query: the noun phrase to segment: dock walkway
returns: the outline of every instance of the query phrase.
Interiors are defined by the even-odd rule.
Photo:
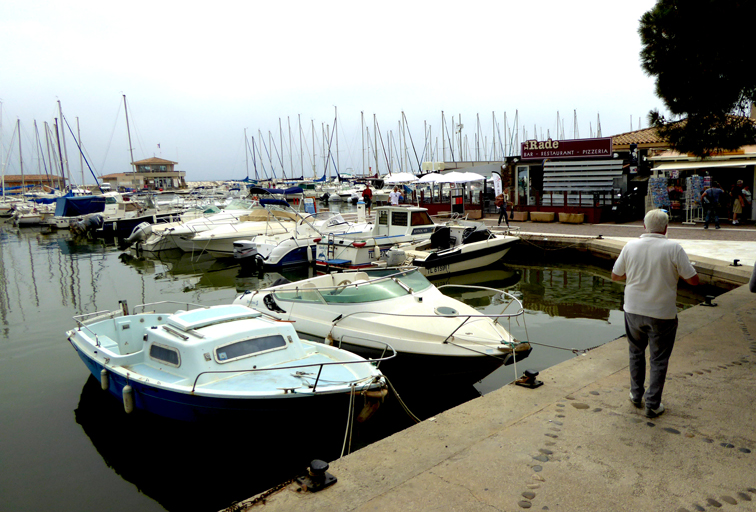
[[[655,511],[756,510],[756,295],[741,286],[716,298],[716,307],[695,306],[679,314],[680,325],[664,393],[665,414],[650,421],[629,402],[628,350],[624,337],[539,373],[544,385],[534,390],[510,385],[459,406],[331,463],[329,471],[339,479],[335,485],[318,493],[298,492],[295,484],[282,488],[251,508],[272,511],[511,511],[525,509],[590,512],[595,511],[638,510]],[[672,225],[669,237],[697,244],[697,252],[687,248],[692,260],[704,260],[715,272],[726,272],[745,283],[752,267],[730,268],[732,258],[752,266],[756,254],[756,228],[691,230]],[[642,233],[642,226],[574,225],[519,223],[524,233],[612,238],[615,246]],[[712,258],[714,245],[723,249],[722,259]]]

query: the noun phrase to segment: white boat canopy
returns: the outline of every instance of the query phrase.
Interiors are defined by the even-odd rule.
[[[410,173],[394,173],[383,179],[385,184],[391,184],[413,182],[418,181],[418,178],[414,174]]]

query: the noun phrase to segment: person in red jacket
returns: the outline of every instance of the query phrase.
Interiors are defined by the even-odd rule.
[[[369,184],[370,183],[366,184],[365,188],[362,193],[363,201],[365,202],[367,214],[369,217],[372,201],[372,192]]]

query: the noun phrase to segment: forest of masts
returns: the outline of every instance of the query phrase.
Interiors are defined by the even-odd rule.
[[[471,137],[465,132],[461,114],[449,116],[441,111],[441,128],[436,130],[425,120],[423,124],[424,137],[416,140],[408,126],[407,116],[402,112],[395,129],[381,130],[376,114],[370,119],[360,112],[360,126],[361,160],[354,159],[352,146],[358,142],[353,135],[346,151],[349,157],[345,167],[341,167],[341,155],[345,152],[339,148],[339,116],[336,108],[332,123],[321,122],[317,129],[313,119],[308,127],[302,126],[301,115],[297,116],[294,128],[290,116],[285,123],[279,118],[277,134],[269,130],[264,134],[259,128],[254,136],[244,129],[246,172],[249,179],[283,179],[316,178],[324,174],[329,178],[344,174],[351,177],[409,173],[420,174],[438,169],[441,162],[498,162],[520,154],[520,142],[532,138],[565,140],[566,136],[563,117],[557,112],[556,129],[553,137],[549,128],[545,132],[534,125],[531,133],[524,124],[520,130],[518,110],[510,123],[505,111],[501,124],[493,111],[490,126],[484,128],[479,113],[475,118],[475,130]],[[600,118],[597,114],[596,128],[589,124],[590,137],[601,137]],[[575,111],[572,138],[580,138]]]
[[[360,112],[360,130],[342,128],[337,110],[334,106],[334,119],[330,122],[303,124],[299,114],[294,122],[288,116],[284,122],[280,117],[276,131],[258,129],[255,135],[244,129],[245,176],[238,176],[238,170],[222,178],[230,180],[246,178],[259,180],[312,179],[325,175],[329,180],[340,174],[353,177],[381,175],[403,172],[418,174],[438,169],[441,162],[498,162],[520,154],[520,143],[529,140],[580,138],[576,110],[573,114],[572,134],[565,132],[565,118],[557,112],[553,131],[533,125],[532,132],[520,120],[519,111],[509,118],[505,111],[500,121],[494,111],[488,120],[482,121],[479,114],[474,115],[474,130],[466,129],[461,114],[449,115],[440,111],[440,128],[423,121],[423,137],[416,138],[409,129],[407,117],[403,111],[395,126],[388,129],[382,128],[375,114],[371,118]],[[78,117],[73,128],[65,118],[58,100],[59,117],[40,126],[34,120],[32,137],[27,134],[27,152],[22,152],[20,119],[16,122],[8,146],[3,139],[2,106],[0,101],[0,160],[2,176],[12,169],[18,174],[44,174],[56,177],[65,177],[69,184],[78,181],[79,176],[72,177],[66,135],[73,139],[71,158],[78,160],[81,183],[85,183],[85,175],[101,176],[107,173],[92,167],[92,161],[82,143]],[[595,127],[589,123],[589,137],[601,137],[601,122],[598,114]],[[118,163],[119,170],[109,172],[123,172],[127,164]],[[129,129],[127,104],[124,97],[124,108]],[[129,151],[134,159],[129,130]],[[25,166],[24,159],[26,154],[32,163]]]

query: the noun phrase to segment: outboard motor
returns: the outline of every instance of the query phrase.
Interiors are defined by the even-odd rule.
[[[242,268],[248,271],[251,270],[259,274],[263,272],[264,268],[264,257],[258,252],[256,244],[251,240],[242,240],[233,242],[233,256],[236,262],[240,264]]]
[[[148,238],[152,232],[152,228],[150,223],[146,222],[142,222],[135,227],[132,231],[130,235],[124,240],[127,245],[131,245],[138,242],[141,242]]]
[[[76,235],[83,235],[101,228],[104,222],[102,215],[98,214],[94,214],[84,218],[80,221],[74,221],[70,223],[69,228]]]
[[[406,254],[402,249],[392,248],[387,251],[383,257],[389,267],[395,267],[403,265],[406,259]]]

